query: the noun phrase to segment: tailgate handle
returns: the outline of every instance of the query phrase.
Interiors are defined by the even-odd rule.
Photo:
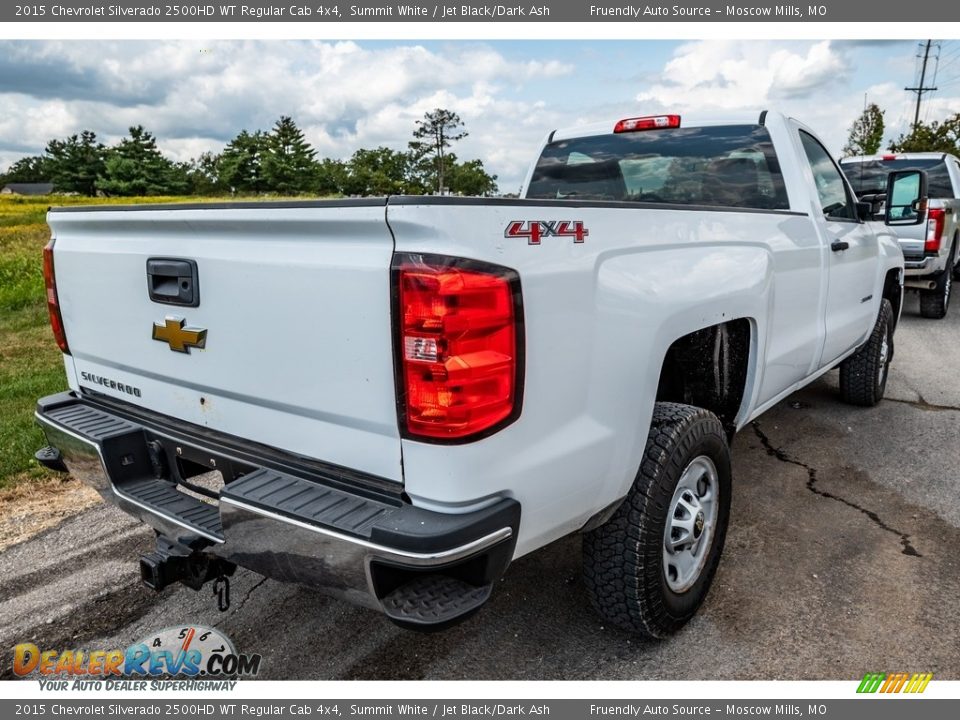
[[[199,288],[197,262],[193,260],[170,258],[148,258],[146,265],[149,297],[154,302],[173,305],[195,307],[199,305]]]

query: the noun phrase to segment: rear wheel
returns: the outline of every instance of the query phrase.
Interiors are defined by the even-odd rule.
[[[643,459],[628,496],[609,521],[584,535],[583,552],[585,583],[596,611],[608,622],[648,638],[664,638],[679,629],[696,613],[708,592],[720,560],[729,517],[731,486],[730,455],[724,428],[716,416],[702,408],[672,403],[657,403]]]
[[[920,313],[922,317],[930,319],[940,319],[946,316],[949,305],[952,288],[952,282],[957,273],[954,263],[957,251],[956,242],[954,242],[949,255],[946,268],[936,279],[935,288],[920,291]]]
[[[876,405],[883,397],[890,363],[893,353],[893,309],[889,300],[883,298],[875,325],[867,342],[853,355],[842,362],[840,366],[840,389],[842,400],[853,405],[868,406]]]
[[[932,289],[920,291],[920,313],[922,317],[930,319],[941,319],[947,314],[952,286],[953,274],[950,270],[945,270],[936,281],[936,286]]]

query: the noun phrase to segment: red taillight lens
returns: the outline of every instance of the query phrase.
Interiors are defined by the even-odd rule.
[[[69,349],[66,338],[57,293],[54,265],[54,240],[52,239],[43,249],[43,271],[46,290],[47,305],[51,327],[57,343],[62,352],[69,354]]]
[[[927,231],[924,248],[924,252],[936,253],[940,251],[942,237],[945,225],[945,211],[941,208],[933,208],[928,210]]]
[[[408,436],[438,439],[461,440],[497,429],[517,416],[520,402],[522,312],[518,277],[513,270],[463,260],[430,256],[399,255],[394,265],[397,288],[402,415],[401,424]]]
[[[647,116],[620,120],[614,127],[614,133],[619,133],[660,129],[680,128],[681,115],[660,115],[658,116]]]

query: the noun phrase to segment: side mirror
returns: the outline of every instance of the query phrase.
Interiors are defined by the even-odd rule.
[[[927,173],[921,170],[902,170],[889,173],[887,182],[886,205],[884,219],[885,225],[896,226],[908,226],[922,224],[926,221],[927,199]]]
[[[867,222],[874,219],[874,203],[867,201],[857,201],[856,206],[857,218],[863,222]]]

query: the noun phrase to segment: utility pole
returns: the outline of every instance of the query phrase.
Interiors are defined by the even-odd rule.
[[[917,96],[915,113],[915,117],[913,125],[914,129],[919,123],[919,116],[922,96],[925,92],[936,91],[937,87],[924,87],[926,76],[927,67],[932,44],[932,40],[927,40],[925,44],[919,87],[908,87],[904,89],[907,91],[915,92]]]

